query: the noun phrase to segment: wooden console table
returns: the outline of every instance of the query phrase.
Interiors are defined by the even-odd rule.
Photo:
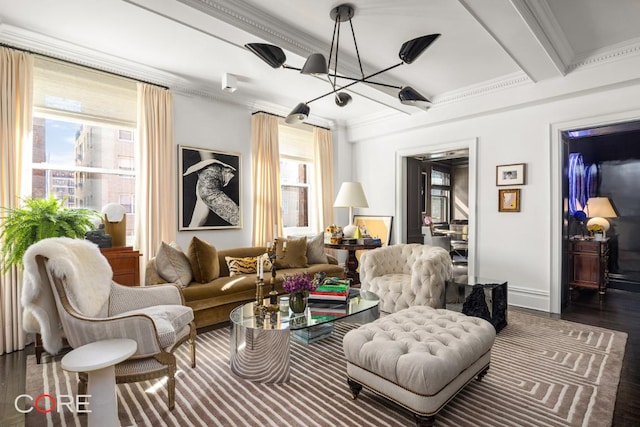
[[[352,280],[352,285],[360,285],[359,275],[357,271],[358,265],[358,261],[356,255],[356,250],[367,250],[381,247],[381,245],[365,244],[331,244],[325,243],[324,246],[329,249],[346,250],[348,251],[348,255],[346,263],[346,277]]]
[[[140,286],[140,252],[135,250],[131,247],[127,246],[128,247],[121,247],[101,248],[100,250],[109,263],[113,271],[113,280],[120,284],[128,286]]]

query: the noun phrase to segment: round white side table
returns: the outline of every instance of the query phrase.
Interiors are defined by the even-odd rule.
[[[116,394],[115,365],[125,360],[135,353],[137,349],[136,341],[129,339],[110,339],[87,344],[77,348],[68,353],[62,358],[61,365],[64,370],[75,372],[88,372],[88,395],[90,395],[88,409],[92,410],[88,414],[88,427],[110,427],[119,425]]]

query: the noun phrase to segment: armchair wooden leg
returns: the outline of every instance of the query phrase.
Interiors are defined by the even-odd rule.
[[[175,404],[175,365],[169,368],[168,380],[167,384],[168,400],[168,407],[170,411],[173,411]]]
[[[189,342],[190,351],[191,365],[192,369],[196,367],[196,333],[195,323],[191,323],[190,328],[191,328],[191,332]]]

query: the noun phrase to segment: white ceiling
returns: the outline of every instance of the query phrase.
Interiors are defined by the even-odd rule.
[[[317,51],[328,55],[333,28],[328,12],[342,1],[248,0],[225,1],[217,0],[34,0],[27,1],[0,0],[0,42],[6,44],[94,66],[167,86],[178,92],[197,94],[246,105],[252,110],[265,110],[285,115],[298,103],[330,91],[328,82],[290,70],[272,69],[243,47],[247,42],[265,42],[281,46],[287,54],[287,64],[301,68],[308,54]],[[366,75],[400,62],[397,52],[404,41],[432,33],[443,34],[411,65],[403,65],[376,78],[380,82],[402,86],[411,86],[434,102],[434,109],[468,95],[476,96],[515,84],[528,84],[565,76],[581,65],[640,50],[640,0],[351,0],[355,10],[353,24]],[[430,113],[400,104],[396,91],[358,84],[349,89],[354,101],[345,108],[336,107],[331,95],[310,104],[312,122],[351,124],[361,121]],[[342,27],[339,71],[352,76],[359,74],[348,24]],[[221,91],[222,75],[225,71],[238,77],[238,89],[233,94]]]

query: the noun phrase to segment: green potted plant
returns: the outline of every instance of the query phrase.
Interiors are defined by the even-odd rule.
[[[83,238],[86,232],[95,228],[94,221],[100,219],[99,214],[94,210],[83,208],[76,209],[63,206],[66,199],[60,200],[51,195],[47,198],[25,198],[23,206],[16,208],[2,208],[4,214],[2,220],[0,238],[2,242],[2,254],[3,272],[8,271],[10,267],[15,265],[22,266],[23,255],[29,246],[45,238],[57,237]]]

